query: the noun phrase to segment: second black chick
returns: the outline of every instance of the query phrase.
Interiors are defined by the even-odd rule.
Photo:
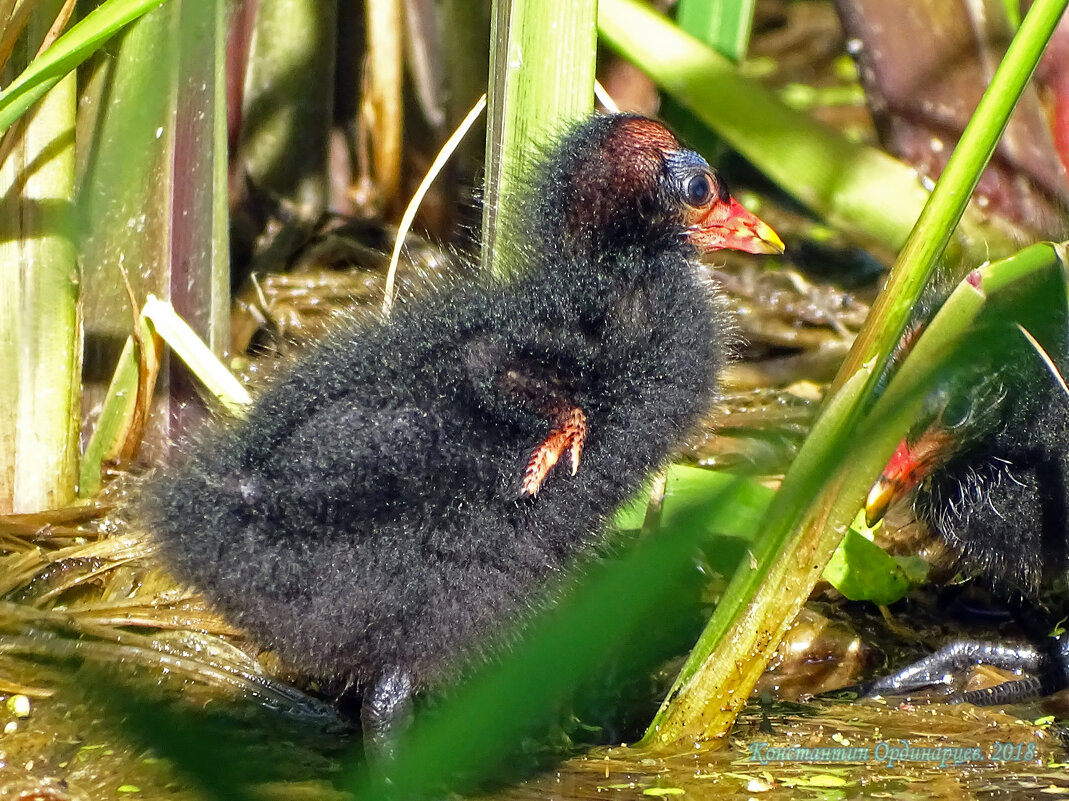
[[[897,692],[941,681],[959,668],[980,662],[1038,674],[1036,681],[1008,683],[996,691],[967,693],[962,699],[978,703],[995,702],[1061,689],[1069,677],[1066,644],[1048,638],[1053,624],[1037,604],[1042,590],[1069,573],[1069,396],[1055,375],[1069,370],[1069,344],[1063,294],[1060,305],[1055,297],[1040,323],[1051,335],[1052,351],[1042,354],[1011,321],[977,333],[974,365],[942,392],[948,406],[936,421],[901,444],[868,498],[867,513],[871,525],[894,500],[906,496],[915,486],[914,511],[945,544],[965,574],[976,577],[1015,610],[1018,621],[1039,647],[970,641],[954,642],[933,656],[877,682],[875,691]]]
[[[537,586],[564,568],[578,551],[597,542],[613,510],[665,461],[714,400],[730,327],[697,260],[700,252],[730,247],[755,253],[781,252],[783,245],[771,229],[737,204],[707,163],[656,122],[635,115],[594,117],[568,133],[538,169],[525,202],[524,269],[514,281],[448,289],[424,302],[397,309],[385,324],[342,329],[314,349],[257,400],[245,419],[210,431],[172,468],[145,486],[139,509],[177,577],[195,586],[254,639],[306,673],[349,680],[363,696],[364,734],[374,737],[403,714],[411,692],[443,679],[465,651],[488,639],[537,599]]]

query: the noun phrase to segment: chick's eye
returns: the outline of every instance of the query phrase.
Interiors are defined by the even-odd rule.
[[[703,206],[707,204],[713,195],[713,190],[711,178],[708,174],[703,174],[694,176],[687,181],[685,188],[685,199],[687,203],[693,206]]]

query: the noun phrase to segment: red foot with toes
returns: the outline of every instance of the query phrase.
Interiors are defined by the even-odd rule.
[[[558,414],[554,421],[554,425],[546,439],[535,449],[525,469],[521,488],[523,494],[533,496],[537,494],[548,473],[560,460],[562,456],[566,458],[570,474],[574,476],[577,472],[586,434],[586,415],[580,408],[573,407]]]

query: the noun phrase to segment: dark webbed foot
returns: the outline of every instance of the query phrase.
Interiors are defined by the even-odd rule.
[[[949,685],[954,678],[975,665],[983,664],[1007,670],[1018,670],[1033,673],[1040,667],[1042,660],[1040,653],[1030,645],[1012,645],[964,640],[951,643],[937,651],[889,675],[875,680],[866,690],[866,695],[902,694],[937,685]]]
[[[582,409],[575,407],[568,407],[557,413],[551,431],[544,441],[535,449],[525,468],[521,487],[522,493],[531,496],[536,495],[550,470],[564,457],[570,472],[573,476],[577,473],[586,434],[586,416]]]
[[[1008,681],[988,688],[955,694],[947,700],[952,703],[967,703],[984,706],[1018,702],[1050,694],[1069,686],[1069,641],[1064,635],[1049,651],[1026,644],[1006,644],[966,640],[950,643],[934,653],[890,675],[879,678],[863,688],[863,695],[904,695],[929,687],[951,684],[955,676],[959,676],[972,667],[981,664],[1029,675],[1021,679]]]

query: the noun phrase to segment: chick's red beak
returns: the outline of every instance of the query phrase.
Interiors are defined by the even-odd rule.
[[[879,478],[870,490],[865,503],[866,524],[871,527],[883,519],[892,504],[902,498],[930,474],[937,465],[944,461],[952,450],[953,436],[948,432],[933,426],[914,442],[902,441]]]
[[[722,249],[731,249],[756,254],[778,254],[784,252],[785,246],[779,236],[763,221],[740,205],[732,196],[725,201],[717,200],[690,225],[687,232],[688,239],[701,253]]]

